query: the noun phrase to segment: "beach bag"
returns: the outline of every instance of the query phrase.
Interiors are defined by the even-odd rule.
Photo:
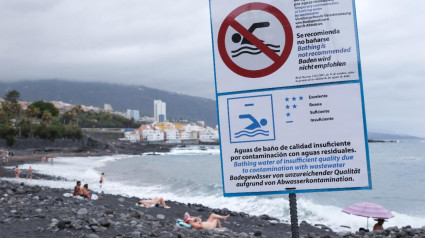
[[[192,228],[192,226],[190,224],[186,223],[181,219],[177,219],[176,221],[176,225],[179,226],[187,228]]]

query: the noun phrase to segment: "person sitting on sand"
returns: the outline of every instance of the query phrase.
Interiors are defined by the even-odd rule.
[[[229,215],[223,216],[212,213],[206,222],[202,222],[201,218],[197,217],[190,217],[190,216],[186,211],[183,221],[186,223],[190,224],[193,228],[197,229],[201,229],[212,230],[216,228],[218,226],[219,229],[222,229],[220,221],[220,219],[225,220],[231,215]]]
[[[385,219],[381,218],[377,218],[379,219],[374,219],[378,222],[374,225],[373,230],[373,231],[382,230],[384,229],[383,226],[384,221],[385,223]]]
[[[81,193],[82,195],[81,185],[81,181],[77,181],[76,186],[74,188],[73,196],[75,197],[80,195]]]
[[[145,207],[149,207],[154,206],[160,203],[164,208],[169,209],[170,207],[166,205],[166,204],[163,198],[161,197],[155,197],[151,199],[140,200],[139,203],[140,204],[144,205]]]
[[[91,195],[88,189],[88,184],[85,184],[81,190],[82,191],[80,195],[81,196],[88,199],[89,200],[91,200]]]
[[[18,166],[17,164],[14,170],[15,174],[15,178],[18,179],[19,178],[20,168],[19,170]]]
[[[32,174],[33,170],[32,170],[31,166],[30,166],[27,171],[26,179],[26,181],[29,177],[31,181],[32,179]]]

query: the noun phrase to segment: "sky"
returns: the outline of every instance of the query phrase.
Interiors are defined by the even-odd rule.
[[[89,1],[77,0],[0,0],[0,33],[0,81],[59,79],[90,82],[94,81],[140,85],[196,96],[215,98],[210,18],[208,0],[124,0],[93,0]],[[425,96],[424,64],[425,54],[425,13],[425,1],[421,0],[399,1],[393,0],[356,0],[359,37],[368,130],[425,137],[425,112],[424,108]]]

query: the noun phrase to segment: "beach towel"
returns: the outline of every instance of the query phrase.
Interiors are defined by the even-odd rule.
[[[151,208],[156,206],[154,204],[150,205],[147,207],[140,203],[136,203],[135,206],[147,208]]]
[[[192,226],[190,224],[186,223],[181,219],[177,219],[176,221],[176,225],[179,226],[187,228],[192,228]]]
[[[68,197],[69,198],[73,196],[71,193],[64,193],[63,195],[64,197]]]

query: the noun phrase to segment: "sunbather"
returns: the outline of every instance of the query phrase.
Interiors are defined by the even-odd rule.
[[[186,223],[190,224],[193,228],[198,229],[203,229],[210,230],[214,229],[218,226],[219,229],[222,229],[220,221],[220,219],[225,220],[231,215],[229,215],[223,216],[212,213],[208,219],[207,221],[203,222],[201,218],[197,217],[190,217],[190,216],[186,211],[185,216],[183,221]]]
[[[144,205],[145,207],[149,207],[154,206],[158,204],[160,204],[165,208],[169,208],[171,207],[167,206],[163,198],[161,197],[155,197],[151,199],[140,200],[139,203],[140,204]]]

